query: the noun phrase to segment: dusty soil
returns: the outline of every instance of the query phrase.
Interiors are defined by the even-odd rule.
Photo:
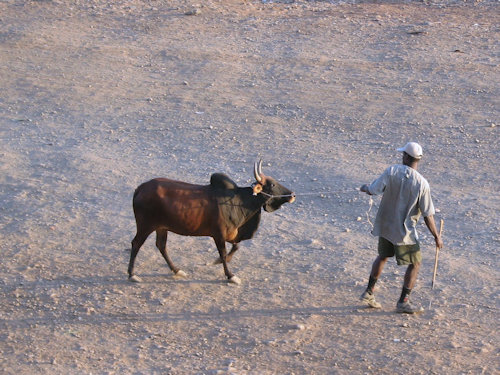
[[[500,7],[498,2],[408,2],[392,1],[339,3],[324,1],[124,1],[7,0],[0,2],[0,365],[4,374],[461,374],[491,374],[499,371],[498,266],[500,196],[498,186],[500,82]],[[173,277],[150,237],[137,257],[136,270],[143,283],[128,283],[126,271],[135,224],[131,206],[133,190],[141,183],[158,175],[206,185],[212,172],[226,172],[241,186],[251,184],[253,161],[264,158],[264,171],[298,193],[296,202],[264,217],[255,238],[244,243],[229,266],[242,280],[240,287],[225,282],[222,266],[210,265],[217,255],[212,239],[169,236],[170,256],[189,275],[184,280]],[[369,234],[380,197],[369,211],[369,198],[355,189],[377,177],[387,166],[401,161],[396,149],[411,139],[422,143],[425,155],[419,170],[430,182],[438,220],[444,219],[444,248],[440,254],[436,288],[431,288],[435,244],[422,223],[420,230],[424,262],[412,299],[427,310],[417,317],[394,313],[405,269],[389,261],[376,293],[384,308],[369,310],[359,303],[376,250],[376,239]]]

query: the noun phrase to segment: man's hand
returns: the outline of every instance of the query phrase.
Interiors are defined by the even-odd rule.
[[[361,186],[360,191],[363,192],[367,193],[368,195],[372,195],[369,191],[369,186],[366,184],[365,184]]]
[[[441,236],[437,235],[439,236],[435,237],[435,241],[436,245],[437,248],[442,249],[444,244],[443,243],[442,238],[441,240]]]
[[[437,248],[441,249],[443,246],[443,242],[439,233],[436,227],[433,215],[429,215],[428,217],[424,217],[425,224],[426,224],[429,230],[434,237],[436,245]]]

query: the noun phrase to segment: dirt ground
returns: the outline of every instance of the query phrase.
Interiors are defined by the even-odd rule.
[[[394,1],[205,1],[5,0],[0,2],[0,362],[2,374],[492,374],[500,371],[498,330],[500,221],[499,214],[500,3],[496,2]],[[161,176],[207,185],[212,172],[228,173],[241,187],[253,183],[253,162],[264,159],[264,171],[297,193],[297,201],[273,213],[265,213],[255,238],[244,242],[229,267],[243,282],[238,286],[226,283],[221,265],[211,265],[218,253],[211,239],[170,235],[168,244],[172,260],[188,274],[186,278],[173,277],[150,237],[139,253],[135,268],[143,283],[129,283],[126,272],[135,225],[131,204],[133,191],[142,182]],[[381,197],[375,197],[370,210],[369,197],[356,190],[363,184],[372,182],[387,166],[401,162],[397,149],[412,139],[422,144],[425,155],[418,170],[430,181],[437,220],[444,219],[444,248],[440,253],[436,287],[431,289],[435,244],[422,221],[419,226],[424,260],[412,301],[426,308],[418,317],[395,313],[405,268],[389,261],[376,290],[382,310],[367,309],[360,301],[376,251],[376,238],[369,233]]]

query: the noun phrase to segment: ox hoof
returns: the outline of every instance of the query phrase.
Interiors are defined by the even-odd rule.
[[[241,280],[236,276],[232,276],[232,277],[228,279],[229,283],[237,285],[240,285],[241,284]]]
[[[183,278],[187,277],[186,271],[185,273],[183,270],[178,270],[175,274],[174,276],[176,277]]]
[[[139,277],[135,275],[132,276],[128,278],[130,279],[127,279],[131,282],[139,283],[142,282],[142,279]]]
[[[213,265],[215,265],[222,264],[222,260],[220,258],[219,256],[219,258],[215,259],[212,264]]]

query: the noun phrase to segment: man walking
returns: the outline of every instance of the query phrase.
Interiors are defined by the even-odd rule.
[[[408,265],[405,275],[401,296],[397,304],[397,312],[413,314],[424,310],[409,303],[409,296],[415,284],[422,259],[420,249],[416,227],[420,216],[424,217],[425,224],[434,237],[437,248],[442,248],[443,243],[437,230],[434,219],[435,210],[432,201],[428,182],[417,170],[418,164],[422,157],[422,148],[418,143],[410,142],[397,151],[403,152],[402,164],[390,166],[370,185],[363,185],[360,190],[370,195],[383,194],[374,225],[372,234],[379,237],[378,248],[378,255],[373,263],[367,288],[360,299],[369,306],[375,308],[382,307],[375,299],[374,292],[374,287],[388,258],[395,255],[398,265]]]

